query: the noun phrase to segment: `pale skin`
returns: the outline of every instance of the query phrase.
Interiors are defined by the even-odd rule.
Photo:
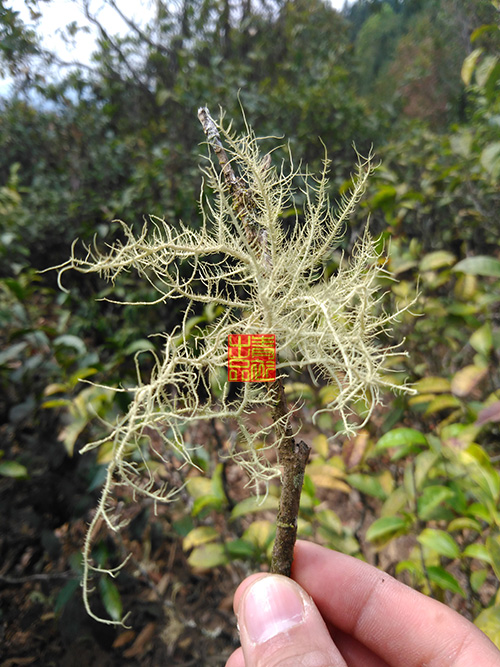
[[[296,545],[291,580],[279,575],[255,574],[244,580],[235,593],[234,609],[237,616],[242,646],[231,655],[225,667],[488,667],[500,667],[500,652],[478,628],[456,612],[437,601],[417,592],[372,566],[353,558],[300,540]]]

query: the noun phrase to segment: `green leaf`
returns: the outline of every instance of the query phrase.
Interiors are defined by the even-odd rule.
[[[195,500],[203,496],[212,495],[212,488],[211,481],[209,478],[199,475],[201,476],[192,477],[188,480],[186,486],[189,493]]]
[[[42,403],[41,406],[44,409],[51,409],[65,407],[67,407],[72,404],[70,399],[58,398],[60,399],[47,400]]]
[[[417,538],[418,542],[424,546],[434,551],[440,555],[449,558],[454,559],[459,557],[460,553],[459,547],[451,535],[442,530],[430,528],[425,528]]]
[[[486,495],[488,501],[492,501],[496,504],[500,494],[500,477],[496,469],[492,466],[487,454],[480,445],[472,444],[466,450],[458,452],[458,457],[463,464],[467,466],[469,475],[472,479]]]
[[[84,571],[84,562],[83,555],[80,550],[72,553],[69,558],[69,563],[72,571],[78,575],[80,579]]]
[[[482,569],[474,570],[470,575],[470,582],[472,590],[477,593],[481,588],[485,582],[488,576],[489,571],[486,567]]]
[[[478,543],[474,543],[467,546],[463,552],[463,556],[476,559],[482,561],[486,562],[492,566],[492,558],[485,545]]]
[[[488,524],[492,524],[492,517],[490,512],[484,504],[476,502],[471,504],[468,509],[467,513],[484,521]]]
[[[413,577],[417,578],[421,578],[422,574],[422,570],[420,564],[412,560],[404,560],[396,563],[395,573],[399,574],[402,572],[409,572]]]
[[[371,475],[354,473],[346,476],[346,480],[352,487],[365,494],[377,498],[384,501],[388,495],[377,478]]]
[[[388,203],[392,203],[396,197],[397,193],[396,188],[392,185],[382,185],[378,190],[371,200],[370,205],[374,208],[384,207],[383,206]]]
[[[344,533],[342,535],[338,535],[326,530],[321,526],[318,531],[318,535],[325,543],[328,547],[336,551],[350,555],[354,555],[360,553],[360,545],[354,536]]]
[[[222,544],[214,543],[208,543],[195,548],[187,559],[190,566],[194,568],[198,568],[207,569],[227,564],[229,560],[224,547]]]
[[[463,81],[466,86],[470,84],[472,77],[474,71],[479,58],[483,52],[483,48],[479,48],[471,52],[464,61],[462,66],[461,75]]]
[[[496,35],[494,34],[499,32],[500,28],[497,24],[483,24],[477,28],[471,33],[470,38],[471,43],[473,43],[483,36],[488,33],[493,34],[494,38]],[[500,8],[499,5],[498,0],[491,0],[491,4],[492,4],[498,8]]]
[[[489,256],[483,256],[479,255],[477,256],[469,257],[457,263],[452,270],[456,272],[460,272],[473,275],[479,275],[491,277],[500,277],[500,260]]]
[[[416,429],[401,427],[392,430],[384,434],[378,441],[375,447],[375,451],[382,451],[389,448],[396,448],[410,445],[415,446],[423,446],[427,445],[427,440],[424,434],[417,430]]]
[[[447,447],[455,451],[459,451],[468,447],[471,445],[480,429],[474,424],[463,424],[454,422],[442,427],[441,432],[441,442]]]
[[[97,373],[97,369],[92,367],[84,368],[79,369],[74,373],[70,377],[68,383],[68,388],[74,388],[80,381]]]
[[[489,536],[486,541],[486,547],[491,557],[491,564],[498,580],[500,581],[500,545],[498,536],[494,537],[493,536]]]
[[[315,395],[311,386],[307,384],[300,382],[294,382],[285,385],[285,394],[288,399],[292,402],[300,400],[307,402],[310,401],[314,401]]]
[[[323,434],[319,434],[313,438],[312,443],[312,449],[322,457],[326,459],[329,453],[329,446],[327,437]]]
[[[227,552],[232,559],[249,559],[255,557],[255,549],[254,545],[250,542],[243,539],[236,539],[226,543],[226,548]]]
[[[0,366],[5,364],[13,360],[18,358],[20,354],[27,346],[27,342],[21,342],[9,346],[3,350],[0,354]]]
[[[439,457],[439,455],[433,451],[429,450],[426,450],[419,453],[415,459],[414,472],[415,470],[414,479],[416,489],[419,490],[424,486],[428,479],[429,474]]]
[[[471,150],[473,147],[473,142],[474,138],[471,131],[462,128],[450,136],[450,146],[453,152],[463,158],[469,158],[471,154]]]
[[[28,295],[28,290],[18,281],[12,278],[6,278],[2,281],[20,302],[24,302],[24,301]]]
[[[215,528],[210,526],[203,526],[192,529],[183,539],[183,549],[187,551],[193,548],[214,540],[218,538],[219,534]]]
[[[390,516],[386,517],[383,517],[376,520],[370,525],[366,533],[366,539],[371,542],[386,540],[404,532],[407,527],[407,520],[396,516]]]
[[[500,142],[492,142],[484,148],[481,154],[480,161],[485,170],[495,178],[500,175]]]
[[[313,499],[316,499],[316,491],[315,486],[309,475],[305,474],[304,477],[303,490],[303,494],[304,494]]]
[[[488,636],[491,641],[500,649],[500,604],[483,610],[474,621],[475,625]]]
[[[54,613],[59,614],[65,606],[72,598],[78,590],[80,586],[80,579],[72,579],[61,589],[57,596],[54,607]]]
[[[223,504],[227,502],[226,494],[224,488],[223,473],[224,475],[224,468],[222,462],[216,466],[213,474],[211,482],[212,492],[214,496],[218,498],[221,502]]]
[[[446,266],[450,266],[454,264],[456,260],[455,255],[450,252],[442,250],[426,254],[420,262],[419,267],[420,272],[433,271]]]
[[[418,511],[418,515],[420,519],[425,520],[431,518],[436,509],[446,500],[451,498],[454,496],[454,492],[450,488],[440,485],[432,485],[424,488],[422,493],[418,499],[417,503]]]
[[[440,412],[444,410],[457,408],[461,406],[460,400],[455,396],[451,394],[442,394],[442,395],[435,397],[429,404],[425,411],[425,415],[432,415],[436,413]]]
[[[223,507],[223,503],[219,497],[214,495],[210,493],[204,496],[197,497],[194,502],[191,511],[193,517],[197,516],[205,509],[212,509],[218,511]]]
[[[480,62],[476,69],[476,79],[478,86],[486,89],[491,87],[491,83],[495,84],[498,72],[498,64],[499,60],[497,55],[487,55]],[[486,91],[487,95],[491,91]]]
[[[418,262],[415,260],[402,257],[400,258],[391,258],[391,271],[394,275],[398,275],[405,272],[409,271],[415,267],[418,266]],[[399,284],[393,287],[393,292],[400,295],[401,289],[401,282]]]
[[[151,341],[147,339],[140,339],[131,343],[125,348],[124,353],[126,356],[134,354],[138,352],[150,351],[154,351],[155,347]]]
[[[388,497],[384,503],[380,511],[380,516],[393,516],[397,514],[407,506],[409,500],[405,488],[402,486],[398,486]]]
[[[265,551],[269,545],[274,535],[274,525],[268,520],[258,520],[251,523],[250,525],[243,534],[243,539],[252,544],[261,551]]]
[[[486,323],[475,331],[470,337],[469,342],[475,351],[487,358],[493,347],[493,337],[490,323]]]
[[[480,522],[475,519],[468,517],[458,517],[450,522],[447,527],[448,532],[460,531],[467,530],[472,530],[481,533],[482,529]]]
[[[340,518],[333,510],[327,509],[323,509],[316,512],[315,516],[319,524],[323,527],[341,536],[343,532],[343,527],[342,522]]]
[[[420,394],[432,394],[449,392],[451,386],[450,381],[446,378],[431,376],[420,379],[412,387]]]
[[[109,577],[102,577],[99,582],[99,587],[101,599],[107,612],[113,621],[119,621],[122,617],[122,603],[120,594],[115,584],[111,581]]]
[[[54,346],[61,346],[68,347],[74,349],[79,356],[83,356],[87,350],[85,342],[80,338],[74,335],[69,334],[65,334],[57,337],[54,341]]]
[[[73,456],[74,451],[74,447],[78,438],[87,426],[89,420],[84,417],[77,417],[63,428],[59,435],[59,440],[63,442],[65,448],[69,456]]]
[[[175,533],[181,537],[185,537],[193,528],[193,524],[192,517],[186,514],[176,521],[173,522],[172,526]]]
[[[87,490],[91,492],[102,487],[106,479],[108,466],[106,465],[99,465],[96,470],[94,475],[92,476],[89,484]]]
[[[168,99],[172,97],[173,94],[172,91],[165,88],[160,88],[157,90],[156,97],[156,103],[158,106],[162,106]]]
[[[430,581],[443,590],[447,590],[460,595],[465,598],[467,597],[464,591],[454,576],[452,575],[441,566],[428,566],[426,570]]]
[[[279,502],[276,497],[268,495],[267,497],[261,498],[254,496],[243,500],[236,504],[231,513],[231,521],[239,517],[267,510],[271,510],[276,511],[278,508]]]
[[[27,469],[25,466],[15,461],[2,461],[0,464],[0,475],[13,478],[20,479],[28,479],[29,477]]]

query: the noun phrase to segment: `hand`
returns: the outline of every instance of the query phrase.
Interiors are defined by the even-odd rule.
[[[411,589],[378,569],[354,558],[310,543],[298,541],[296,545],[291,580],[279,575],[259,574],[249,576],[235,592],[234,607],[238,619],[242,648],[237,649],[228,660],[226,667],[415,667],[424,665],[431,667],[500,667],[500,652],[478,628],[448,607]]]

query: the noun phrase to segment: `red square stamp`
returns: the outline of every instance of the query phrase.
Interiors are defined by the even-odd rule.
[[[250,334],[246,335],[230,334],[228,338],[228,381],[251,382],[267,382],[276,380],[276,347],[274,334]]]

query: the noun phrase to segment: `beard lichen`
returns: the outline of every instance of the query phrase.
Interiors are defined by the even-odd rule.
[[[115,577],[117,570],[101,569],[92,564],[92,545],[102,522],[114,533],[122,527],[111,504],[115,487],[126,485],[136,494],[162,503],[174,499],[180,486],[159,485],[145,458],[130,455],[154,432],[156,456],[162,461],[172,460],[172,452],[181,464],[192,463],[193,447],[184,436],[187,428],[200,421],[224,420],[237,425],[238,436],[227,455],[241,465],[258,487],[281,475],[265,450],[277,446],[286,429],[272,423],[250,428],[247,416],[262,407],[272,416],[275,396],[267,384],[245,383],[237,397],[230,396],[228,382],[221,378],[227,363],[227,334],[275,334],[278,376],[285,379],[291,371],[309,370],[313,380],[332,385],[331,400],[318,412],[329,411],[339,416],[347,433],[354,431],[354,408],[362,400],[368,407],[364,415],[365,423],[385,390],[402,388],[387,372],[388,356],[401,353],[393,347],[383,347],[378,340],[401,312],[385,313],[380,304],[383,297],[379,278],[387,276],[384,261],[367,228],[348,259],[344,257],[337,271],[327,278],[324,267],[342,239],[346,224],[364,192],[373,167],[372,156],[359,158],[350,190],[343,195],[334,213],[329,198],[328,159],[318,177],[302,173],[292,164],[271,167],[269,157],[260,157],[259,141],[249,127],[239,136],[221,119],[218,127],[233,169],[251,195],[251,201],[241,201],[237,210],[231,200],[230,184],[209,156],[203,169],[204,181],[200,200],[201,224],[197,230],[182,223],[175,226],[152,216],[137,235],[121,221],[124,240],[110,245],[104,253],[95,246],[86,248],[87,256],[79,257],[74,243],[70,259],[58,268],[60,285],[65,272],[71,269],[84,273],[98,273],[113,283],[122,271],[132,271],[152,286],[158,295],[149,305],[181,298],[189,304],[212,304],[223,307],[210,326],[194,339],[189,325],[190,307],[186,309],[181,325],[175,331],[163,334],[162,349],[154,354],[156,364],[147,383],[142,382],[138,360],[137,387],[125,390],[132,396],[127,414],[110,427],[111,431],[104,439],[85,445],[83,452],[100,447],[104,442],[112,442],[112,452],[102,493],[88,530],[84,548],[83,598],[89,615],[98,618],[90,608],[91,577],[95,572]],[[294,183],[301,178],[302,210],[291,230],[284,227],[283,212],[294,205]],[[123,620],[98,619],[111,624],[120,624]],[[215,385],[217,400],[210,398]]]

